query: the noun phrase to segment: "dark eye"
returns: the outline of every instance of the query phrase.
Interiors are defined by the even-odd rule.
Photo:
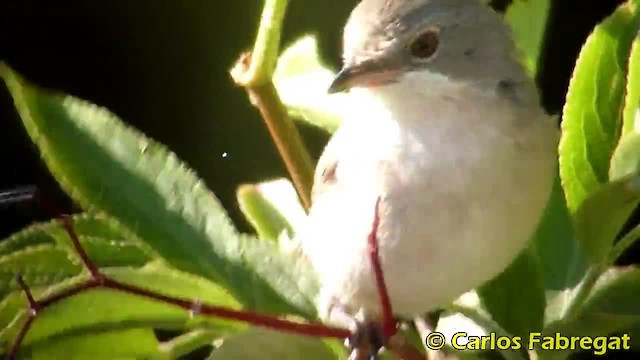
[[[427,59],[434,55],[438,47],[439,41],[438,37],[438,33],[435,29],[427,30],[414,40],[409,49],[412,56],[422,59]]]

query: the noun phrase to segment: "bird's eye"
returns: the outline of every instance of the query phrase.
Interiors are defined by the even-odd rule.
[[[433,56],[437,49],[439,44],[438,33],[435,29],[430,29],[425,31],[416,38],[410,46],[409,50],[412,56],[421,59],[427,59]]]

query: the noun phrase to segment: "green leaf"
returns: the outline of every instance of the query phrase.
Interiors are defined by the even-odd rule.
[[[523,55],[523,63],[531,76],[535,76],[537,69],[537,64],[539,60],[544,38],[550,5],[550,0],[515,0],[508,8],[505,14],[505,20],[511,27],[515,43]]]
[[[632,132],[623,137],[620,141],[611,160],[609,175],[612,181],[640,173],[640,132]]]
[[[633,131],[640,132],[640,104],[640,30],[634,40],[632,46],[631,54],[629,59],[625,103],[623,113],[623,137]]]
[[[321,62],[318,50],[316,37],[308,35],[298,40],[284,51],[280,57],[273,78],[274,84],[281,99],[292,116],[332,133],[337,129],[342,120],[349,105],[349,94],[343,93],[329,95],[327,91],[333,79],[335,73]]]
[[[277,240],[280,234],[284,231],[288,233],[290,237],[293,235],[294,223],[300,219],[305,214],[295,191],[291,183],[285,179],[280,179],[276,180],[264,182],[256,184],[248,184],[240,186],[237,191],[237,198],[241,210],[247,219],[258,233],[259,237],[273,240]],[[301,213],[295,212],[296,220],[291,218],[291,213],[299,209]]]
[[[560,144],[560,172],[569,210],[573,214],[589,194],[608,180],[609,162],[621,131],[622,121],[621,117],[628,57],[633,39],[637,32],[640,20],[640,5],[628,2],[618,8],[615,12],[596,28],[588,38],[578,58],[570,84],[563,113],[563,134]]]
[[[13,290],[19,290],[14,278],[20,273],[29,285],[34,287],[52,285],[79,274],[82,268],[79,257],[71,245],[68,235],[58,220],[45,223],[35,224],[14,234],[2,242],[0,253],[0,298]],[[75,215],[72,219],[75,231],[81,243],[94,263],[100,267],[127,266],[139,267],[153,259],[132,242],[101,238],[92,235],[116,236],[121,237],[108,229],[106,220],[90,215]]]
[[[233,331],[244,328],[244,324],[203,316],[191,317],[188,312],[174,306],[139,296],[106,289],[94,289],[71,297],[52,305],[40,313],[24,340],[25,347],[32,343],[45,342],[53,336],[64,336],[94,331],[151,327],[157,328],[180,329],[204,324]],[[203,278],[167,268],[158,264],[139,269],[117,268],[103,270],[105,274],[118,281],[148,289],[158,293],[225,307],[239,309],[239,305],[225,290]],[[16,318],[0,332],[0,339],[5,346],[14,342],[17,333],[25,320],[25,305],[24,300],[20,307],[15,308]],[[76,278],[49,288],[36,296],[38,299],[78,284],[82,279]]]
[[[206,277],[223,286],[237,299],[251,309],[268,313],[295,313],[311,317],[316,316],[312,299],[316,290],[315,278],[303,260],[293,259],[280,252],[276,244],[263,242],[238,234],[216,197],[192,171],[165,147],[123,124],[118,118],[104,109],[70,96],[54,95],[30,85],[5,66],[1,71],[28,133],[38,147],[45,162],[62,187],[80,204],[89,210],[96,209],[114,218],[176,268]]]
[[[627,316],[631,315],[636,316],[640,316],[640,303],[638,300],[638,293],[640,293],[640,269],[635,266],[628,266],[624,267],[614,267],[608,270],[599,277],[584,305],[583,310],[584,313],[604,313]]]
[[[127,329],[101,332],[79,335],[73,335],[55,338],[41,342],[37,345],[24,348],[21,352],[24,358],[48,360],[84,359],[107,360],[117,359],[121,360],[128,359],[143,359],[158,354],[158,348],[159,344],[152,329]]]
[[[20,289],[15,282],[15,278],[17,274],[21,274],[26,282],[31,286],[43,286],[55,284],[78,274],[82,269],[81,265],[73,263],[68,258],[69,254],[64,250],[51,245],[46,244],[34,246],[3,256],[0,260],[0,295],[4,296],[13,291]]]
[[[512,335],[521,336],[526,339],[529,333],[541,330],[543,326],[545,305],[545,293],[541,265],[535,253],[530,249],[525,249],[507,269],[496,277],[477,289],[477,293],[481,300],[483,306],[497,323]]]
[[[576,240],[571,219],[568,212],[563,191],[558,178],[556,178],[551,195],[541,222],[532,240],[532,244],[542,266],[542,275],[547,307],[545,311],[545,324],[556,320],[564,313],[564,309],[570,300],[571,289],[577,285],[585,274],[588,265],[588,261],[584,251]]]
[[[640,325],[640,305],[637,300],[637,295],[640,290],[640,269],[635,266],[613,267],[600,276],[583,306],[580,316],[567,323],[562,321],[548,331],[553,332],[560,332],[566,336],[600,336],[613,333],[627,333],[631,330],[637,329]],[[635,343],[632,336],[631,346]]]
[[[221,346],[214,350],[208,358],[210,360],[259,359],[278,359],[282,360],[315,359],[340,359],[345,357],[344,347],[336,346],[328,346],[326,342],[317,338],[293,335],[268,329],[254,327],[240,333],[224,339]]]
[[[618,234],[640,201],[640,175],[626,177],[600,186],[583,202],[576,212],[574,217],[577,240],[582,246],[593,264],[604,264],[608,254]]]

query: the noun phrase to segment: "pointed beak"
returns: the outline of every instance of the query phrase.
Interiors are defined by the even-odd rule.
[[[357,77],[357,72],[358,72],[356,67],[343,67],[338,73],[332,82],[328,90],[328,93],[331,94],[342,92],[347,90],[353,86]]]
[[[397,77],[399,73],[399,68],[382,67],[379,63],[371,61],[358,64],[345,66],[338,73],[329,87],[328,92],[330,94],[346,91],[354,87],[373,87],[393,82]]]

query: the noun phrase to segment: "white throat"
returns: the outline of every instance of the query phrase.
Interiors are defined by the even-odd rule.
[[[388,118],[407,125],[414,122],[420,122],[424,125],[431,120],[448,119],[460,114],[462,118],[468,118],[473,114],[496,111],[504,115],[504,106],[512,106],[508,101],[503,101],[497,94],[494,88],[483,89],[466,83],[454,81],[443,75],[426,71],[407,72],[396,82],[378,87],[362,88],[355,88],[350,91],[356,104],[352,109],[358,114],[352,114],[349,119],[361,119],[366,122],[372,119]]]

